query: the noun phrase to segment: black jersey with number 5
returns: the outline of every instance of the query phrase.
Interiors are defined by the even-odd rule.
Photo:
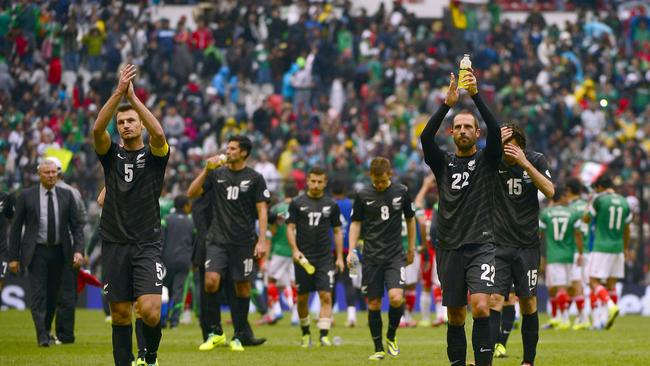
[[[407,187],[401,184],[392,183],[389,188],[380,192],[371,187],[367,187],[356,193],[351,220],[361,222],[363,239],[364,239],[363,253],[364,263],[377,264],[382,264],[394,258],[404,258],[401,233],[403,216],[408,219],[415,217],[415,211]]]
[[[221,167],[210,172],[203,186],[204,191],[211,195],[211,202],[213,211],[212,218],[207,237],[207,241],[219,244],[242,246],[253,245],[257,236],[255,225],[257,218],[257,202],[268,202],[270,198],[270,193],[267,189],[265,181],[261,174],[248,167],[238,171],[233,171],[226,167]]]
[[[100,222],[100,233],[102,241],[117,243],[126,243],[131,244],[157,241],[161,240],[159,197],[162,190],[166,165],[169,158],[169,150],[163,158],[153,155],[148,145],[132,152],[117,144],[112,142],[107,154],[97,155],[104,169],[106,194]]]
[[[291,223],[296,225],[296,240],[299,250],[311,261],[331,260],[332,256],[331,245],[332,238],[330,232],[332,228],[341,226],[340,215],[340,211],[336,201],[329,197],[312,198],[304,194],[292,200],[289,206],[289,216],[286,223]]]
[[[502,245],[529,248],[540,246],[539,234],[539,211],[538,190],[528,173],[518,165],[509,165],[501,161],[498,170],[498,185],[495,192],[495,211],[494,216],[496,245]],[[551,180],[551,176],[546,159],[542,153],[526,150],[524,152],[526,157],[538,171]]]

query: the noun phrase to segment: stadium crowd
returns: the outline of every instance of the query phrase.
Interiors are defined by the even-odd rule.
[[[90,130],[99,109],[116,84],[118,67],[133,62],[140,68],[134,91],[161,120],[172,149],[163,193],[170,199],[187,189],[206,157],[216,154],[230,135],[243,133],[254,139],[254,168],[265,176],[270,190],[277,195],[289,181],[299,189],[305,188],[305,171],[316,165],[324,166],[331,176],[344,181],[349,192],[366,179],[365,172],[372,156],[388,156],[399,178],[416,191],[429,169],[423,162],[418,136],[430,115],[443,100],[450,72],[456,72],[463,53],[470,53],[482,92],[501,120],[518,122],[528,133],[531,147],[547,155],[554,178],[558,183],[586,168],[585,161],[604,165],[635,210],[632,251],[626,272],[627,282],[649,282],[647,260],[650,256],[647,209],[640,218],[641,201],[650,199],[639,195],[639,187],[650,186],[647,164],[650,142],[650,18],[640,11],[622,20],[614,7],[605,5],[598,14],[579,10],[577,20],[558,26],[548,23],[536,9],[521,24],[508,20],[497,4],[473,5],[452,1],[443,20],[422,20],[395,2],[389,11],[384,5],[377,12],[353,11],[350,1],[339,4],[303,2],[284,7],[281,1],[226,1],[217,6],[196,8],[193,28],[183,17],[176,25],[165,19],[153,20],[154,8],[143,2],[131,8],[114,1],[0,2],[0,191],[14,191],[37,182],[36,165],[48,147],[68,149],[75,154],[63,178],[77,187],[91,204],[104,184],[102,170],[93,150]],[[645,264],[634,262],[641,244],[645,246]],[[639,223],[646,225],[645,243],[638,243]],[[448,133],[445,143],[454,145]]]

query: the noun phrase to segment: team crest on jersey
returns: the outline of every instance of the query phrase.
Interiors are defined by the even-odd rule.
[[[322,213],[325,218],[326,218],[330,217],[331,211],[331,206],[324,206],[322,210]]]
[[[395,210],[400,210],[402,206],[402,197],[397,197],[392,200],[392,205]]]
[[[470,171],[474,171],[475,167],[476,169],[476,164],[475,160],[470,160],[468,164],[468,168]]]
[[[250,180],[242,180],[240,184],[240,188],[241,192],[247,192],[249,190],[250,186]]]
[[[145,161],[144,156],[145,158],[145,153],[141,153],[137,155],[136,160],[136,167],[139,168],[144,168],[145,166]]]
[[[522,179],[523,177],[523,179],[526,183],[530,183],[532,181],[528,173],[526,172],[528,171],[523,171]]]

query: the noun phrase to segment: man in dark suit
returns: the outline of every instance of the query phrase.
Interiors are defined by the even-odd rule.
[[[44,160],[38,167],[40,184],[22,191],[16,200],[14,220],[11,227],[9,250],[9,269],[17,274],[22,266],[28,270],[31,290],[31,309],[39,346],[48,347],[52,342],[49,334],[54,316],[56,301],[64,266],[80,267],[84,259],[84,242],[82,226],[78,219],[77,207],[71,192],[55,186],[58,179],[57,166],[52,160]]]

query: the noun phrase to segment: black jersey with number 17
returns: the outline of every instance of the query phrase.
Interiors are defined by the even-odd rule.
[[[415,217],[415,211],[407,188],[403,185],[394,183],[388,188],[381,192],[371,187],[367,187],[356,193],[351,220],[361,222],[362,235],[364,240],[363,251],[364,264],[382,264],[394,258],[404,259],[401,233],[403,216],[408,219]]]
[[[332,228],[341,226],[340,211],[336,201],[329,197],[325,196],[318,198],[312,198],[305,194],[293,199],[289,206],[289,216],[286,223],[296,224],[296,241],[299,249],[310,262],[318,262],[332,259],[331,243],[332,239],[330,233]]]
[[[495,193],[495,210],[494,215],[496,244],[501,245],[528,248],[540,246],[539,233],[539,211],[538,190],[528,173],[518,165],[509,165],[502,161],[498,168],[499,178]],[[542,153],[526,150],[524,155],[540,173],[551,179],[546,159]]]
[[[151,151],[149,145],[134,151],[127,150],[112,141],[107,154],[97,155],[104,169],[106,194],[100,222],[100,234],[103,241],[108,242],[130,244],[159,241],[161,237],[159,198],[162,190],[166,165],[169,158],[169,150],[164,157],[155,156]]]
[[[243,246],[253,245],[257,235],[255,225],[257,218],[257,202],[268,202],[270,198],[270,193],[267,189],[265,181],[261,174],[248,167],[238,171],[233,171],[226,167],[222,167],[209,172],[203,186],[204,191],[211,195],[212,212],[212,220],[206,237],[209,242],[226,245]]]

